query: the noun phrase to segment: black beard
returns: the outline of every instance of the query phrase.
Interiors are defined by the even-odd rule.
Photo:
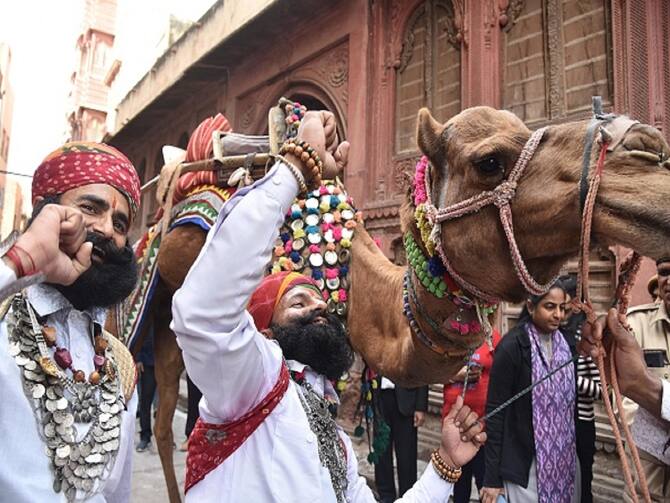
[[[93,307],[100,307],[105,308],[120,303],[132,292],[137,282],[138,274],[138,268],[132,248],[128,243],[122,248],[117,247],[112,240],[93,232],[88,232],[86,240],[92,242],[95,248],[101,250],[104,256],[102,263],[92,262],[91,266],[73,283],[67,286],[52,284],[52,286],[63,294],[77,310],[84,310]]]
[[[348,340],[345,328],[342,322],[334,315],[317,311],[311,314],[284,326],[272,324],[270,328],[274,338],[279,344],[286,360],[295,360],[310,367],[318,373],[323,375],[332,380],[338,379],[352,365],[354,358],[354,352]],[[315,322],[315,319],[320,316],[326,319],[326,323]]]

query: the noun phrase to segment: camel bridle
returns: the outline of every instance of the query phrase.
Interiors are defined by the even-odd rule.
[[[516,273],[521,283],[528,292],[540,296],[550,289],[557,277],[542,285],[535,280],[528,270],[515,239],[512,216],[511,203],[516,193],[518,182],[540,143],[547,127],[532,132],[508,177],[494,189],[443,208],[437,208],[432,202],[430,170],[426,170],[425,180],[427,200],[425,204],[427,219],[433,226],[430,238],[433,242],[447,271],[461,287],[486,301],[496,301],[495,297],[474,286],[457,273],[448,259],[442,245],[440,224],[478,211],[491,204],[497,207]],[[600,97],[593,97],[594,115],[587,128],[579,187],[581,219],[580,244],[577,295],[572,303],[587,315],[587,321],[593,325],[596,320],[596,315],[589,297],[589,254],[594,208],[607,153],[613,151],[637,121],[611,114],[603,114]],[[610,380],[621,419],[621,423],[631,454],[645,502],[651,502],[645,475],[641,465],[638,451],[624,416],[621,391],[618,384],[614,359],[615,343],[610,346]],[[621,268],[615,302],[620,315],[625,315],[635,277],[640,265],[640,256],[634,251],[624,262]],[[624,447],[621,432],[608,393],[604,392],[602,396],[608,418],[612,427],[625,481],[634,502],[639,502]],[[603,389],[607,389],[608,381],[604,360],[604,351],[600,351],[596,360]],[[538,382],[526,388],[487,415],[484,420],[499,412],[533,388]],[[590,171],[593,144],[599,142],[600,148],[595,169]],[[647,157],[646,152],[637,152],[638,157]],[[539,382],[548,378],[561,368],[556,369]],[[663,155],[659,153],[659,162],[664,162]],[[463,391],[467,386],[467,375]],[[596,142],[597,131],[600,139]]]
[[[516,193],[518,182],[523,174],[528,163],[533,156],[547,128],[545,127],[534,131],[524,146],[507,179],[500,183],[495,189],[483,192],[470,198],[443,208],[437,208],[433,203],[431,189],[430,170],[427,170],[425,179],[427,199],[425,206],[427,219],[433,226],[431,237],[442,261],[448,272],[461,287],[488,302],[494,302],[499,301],[496,297],[483,291],[466,280],[455,270],[447,257],[442,245],[440,224],[478,211],[487,206],[493,204],[499,209],[500,220],[508,243],[511,256],[517,276],[526,290],[533,294],[542,294],[554,283],[555,279],[543,285],[539,284],[532,276],[528,270],[515,239],[511,206],[511,202]]]
[[[525,144],[508,177],[492,190],[482,192],[472,197],[442,208],[436,207],[432,198],[430,169],[426,170],[425,187],[427,198],[425,205],[427,218],[433,227],[431,234],[431,238],[447,271],[461,287],[487,302],[496,302],[500,300],[472,284],[456,271],[447,256],[442,245],[441,232],[441,224],[446,221],[456,219],[479,211],[486,206],[493,205],[498,208],[500,221],[504,231],[513,265],[518,278],[528,293],[535,295],[543,295],[557,279],[557,276],[543,284],[537,282],[529,271],[515,238],[511,203],[515,196],[519,182],[538,147],[548,127],[543,127],[533,132]],[[582,212],[582,242],[590,233],[593,209],[604,162],[604,155],[619,144],[632,125],[638,123],[625,117],[602,113],[602,106],[599,101],[594,100],[594,116],[587,130],[580,183],[580,208]],[[597,130],[600,131],[601,154],[594,174],[589,183],[591,154]],[[611,125],[612,131],[603,129],[604,125]]]

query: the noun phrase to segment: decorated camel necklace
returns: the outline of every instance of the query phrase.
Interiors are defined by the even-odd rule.
[[[70,355],[64,348],[57,348],[52,359],[50,348],[55,346],[55,332],[49,327],[41,326],[31,305],[24,295],[18,294],[12,300],[12,310],[8,316],[9,352],[20,369],[24,382],[24,391],[32,407],[54,474],[53,488],[55,492],[63,492],[68,501],[87,500],[99,490],[99,483],[109,475],[120,444],[122,413],[125,408],[121,392],[120,378],[113,354],[101,333],[96,335],[96,369],[89,377],[89,383],[82,378],[83,371],[74,369]],[[79,428],[87,429],[86,435],[78,442]]]

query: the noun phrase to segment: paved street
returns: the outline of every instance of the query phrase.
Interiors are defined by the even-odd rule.
[[[168,501],[167,493],[160,461],[153,438],[151,449],[141,453],[134,452],[132,491],[131,501],[141,503],[164,503]],[[184,441],[184,430],[186,419],[186,414],[178,409],[175,414],[175,418],[173,422],[173,433],[177,447]],[[185,468],[186,453],[174,450],[175,468],[179,485],[183,488]],[[139,421],[137,427],[136,441],[139,440]]]

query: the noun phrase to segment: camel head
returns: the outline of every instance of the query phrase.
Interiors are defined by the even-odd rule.
[[[581,221],[579,186],[588,120],[549,126],[520,179],[511,203],[515,238],[530,273],[540,284],[550,280],[567,260],[578,253]],[[619,143],[606,155],[603,173],[593,212],[592,243],[599,246],[624,245],[654,259],[670,253],[670,148],[658,130],[648,125],[634,124],[625,134]],[[484,107],[474,107],[463,111],[444,124],[438,123],[425,108],[418,113],[417,144],[431,162],[431,190],[434,206],[443,208],[497,187],[508,176],[531,133],[521,120],[511,112]],[[518,301],[524,298],[525,291],[517,277],[497,207],[490,204],[476,212],[441,222],[442,246],[454,269],[466,280],[480,289],[506,300]],[[590,160],[590,174],[594,170],[600,150],[599,139],[610,133],[602,130],[596,133]]]

